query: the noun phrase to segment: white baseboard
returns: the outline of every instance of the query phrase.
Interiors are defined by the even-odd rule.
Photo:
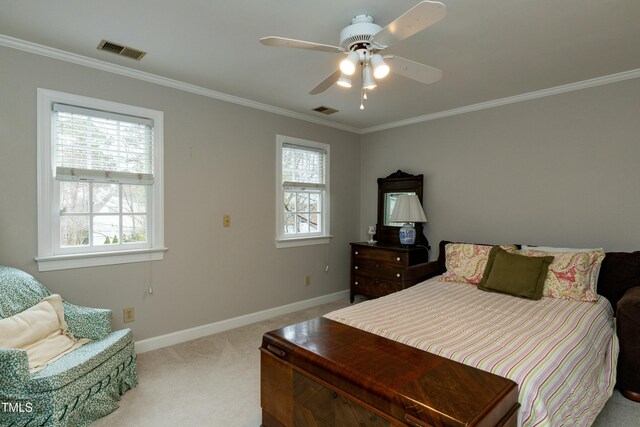
[[[347,298],[349,294],[348,289],[330,294],[301,301],[269,309],[216,322],[192,328],[138,341],[135,342],[135,350],[138,354],[181,343],[235,328],[244,326],[282,315]]]

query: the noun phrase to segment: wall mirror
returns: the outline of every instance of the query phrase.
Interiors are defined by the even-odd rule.
[[[399,236],[399,228],[404,224],[398,223],[392,223],[389,219],[398,196],[406,194],[416,194],[423,205],[423,175],[413,175],[399,170],[394,173],[384,178],[377,179],[378,185],[377,228],[377,234],[373,237],[381,244],[396,245],[400,245]],[[428,241],[424,236],[422,223],[415,224],[416,234],[416,244],[426,246],[428,246]]]

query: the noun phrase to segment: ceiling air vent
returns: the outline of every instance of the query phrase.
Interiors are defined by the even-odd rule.
[[[320,106],[315,108],[312,110],[323,114],[328,115],[338,112],[336,109],[324,106]]]
[[[127,57],[132,59],[139,60],[146,55],[146,52],[126,46],[106,40],[102,40],[98,46],[97,49],[113,53],[118,55]]]

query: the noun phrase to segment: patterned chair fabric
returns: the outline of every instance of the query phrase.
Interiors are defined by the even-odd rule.
[[[23,350],[0,348],[0,427],[27,426],[85,426],[117,409],[120,396],[137,384],[136,358],[132,333],[129,329],[111,332],[111,311],[77,306],[64,301],[65,319],[71,332],[78,338],[89,338],[94,340],[55,361],[41,371],[34,374],[29,373],[27,354]],[[28,309],[50,295],[50,291],[29,274],[13,268],[0,266],[0,318],[7,318]]]

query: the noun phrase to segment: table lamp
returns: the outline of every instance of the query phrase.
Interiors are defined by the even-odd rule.
[[[416,237],[415,227],[410,223],[424,222],[428,222],[417,195],[399,195],[397,199],[390,217],[390,222],[404,222],[405,224],[400,228],[399,233],[400,243],[403,245],[414,245]]]

